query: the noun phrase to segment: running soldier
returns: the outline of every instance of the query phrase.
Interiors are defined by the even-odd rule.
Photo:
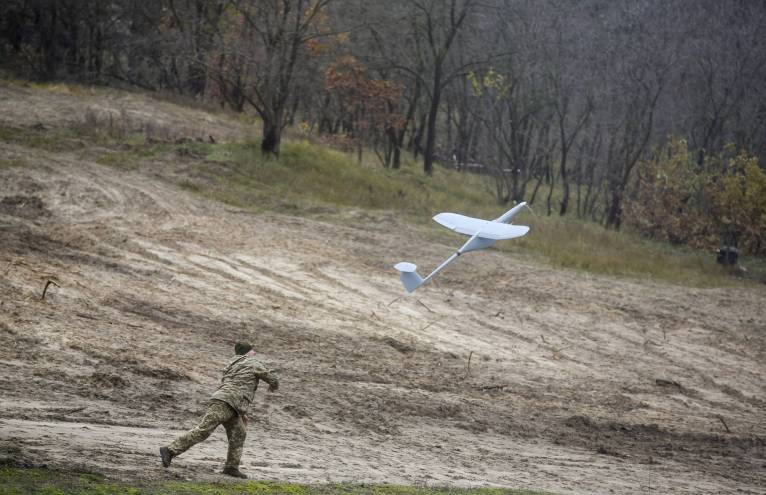
[[[220,424],[224,426],[228,440],[228,452],[223,474],[240,478],[248,478],[239,469],[242,451],[246,435],[247,418],[246,414],[252,402],[260,380],[269,384],[268,392],[277,391],[279,385],[277,376],[254,357],[255,353],[251,345],[238,342],[235,346],[235,356],[224,370],[221,384],[211,398],[207,411],[198,426],[178,438],[169,445],[159,448],[163,466],[167,468],[173,459],[194,445],[206,439]]]

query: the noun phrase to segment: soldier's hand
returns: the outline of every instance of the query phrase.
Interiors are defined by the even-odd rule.
[[[242,416],[242,420],[244,424],[245,427],[247,427],[249,420],[249,419],[246,414],[243,414]]]

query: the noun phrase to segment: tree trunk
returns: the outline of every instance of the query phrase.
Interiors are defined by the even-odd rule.
[[[392,168],[397,170],[400,168],[401,162],[401,148],[398,144],[394,146],[393,153]]]
[[[530,198],[529,203],[531,205],[533,205],[536,198],[536,196],[543,181],[544,176],[540,175],[533,190],[533,192]]]
[[[43,63],[41,74],[43,80],[51,80],[55,78],[58,61],[57,42],[57,32],[58,22],[56,5],[52,4],[46,8],[42,8],[36,12],[36,26],[40,39],[40,48],[42,53]],[[46,15],[45,10],[49,13]]]
[[[570,187],[569,182],[567,165],[568,153],[568,149],[564,148],[562,151],[560,168],[563,190],[563,194],[560,206],[560,216],[564,216],[567,212],[570,195]]]
[[[261,153],[265,156],[271,156],[278,157],[280,149],[282,126],[279,118],[272,119],[264,119],[263,124],[263,137],[261,145]]]
[[[424,172],[429,176],[433,174],[433,164],[436,133],[436,124],[441,94],[441,68],[437,65],[434,75],[434,84],[428,118],[428,124],[426,138],[426,147],[424,155]]]
[[[605,220],[605,226],[608,228],[613,228],[618,231],[621,225],[622,201],[622,191],[619,189],[613,191],[612,196]]]
[[[419,124],[412,137],[411,144],[411,148],[413,152],[415,158],[417,158],[419,154],[422,150],[421,144],[426,124],[426,115],[425,113],[421,115]]]
[[[446,120],[447,124],[446,149],[450,154],[454,148],[453,143],[452,125],[453,119],[453,109],[451,99],[447,98]]]
[[[550,185],[548,193],[546,200],[547,212],[548,217],[552,214],[552,210],[551,201],[555,183],[553,169],[552,165],[550,165],[548,170]]]

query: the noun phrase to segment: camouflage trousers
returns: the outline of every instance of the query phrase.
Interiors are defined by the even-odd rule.
[[[225,468],[238,468],[241,459],[243,447],[246,436],[246,430],[243,420],[233,408],[225,402],[213,399],[201,421],[194,429],[179,437],[168,446],[171,453],[176,456],[184,452],[194,445],[208,438],[213,431],[220,425],[224,426],[228,440],[228,450]]]

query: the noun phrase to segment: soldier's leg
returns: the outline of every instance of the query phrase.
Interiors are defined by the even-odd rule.
[[[185,434],[179,437],[168,446],[168,448],[173,456],[177,456],[187,450],[192,446],[208,438],[217,426],[231,419],[232,415],[236,417],[236,412],[227,404],[221,401],[212,401],[200,423],[196,427]]]
[[[223,423],[226,430],[228,441],[228,447],[227,458],[225,468],[230,468],[237,469],[240,463],[244,444],[246,436],[246,427],[241,417],[237,415]]]

